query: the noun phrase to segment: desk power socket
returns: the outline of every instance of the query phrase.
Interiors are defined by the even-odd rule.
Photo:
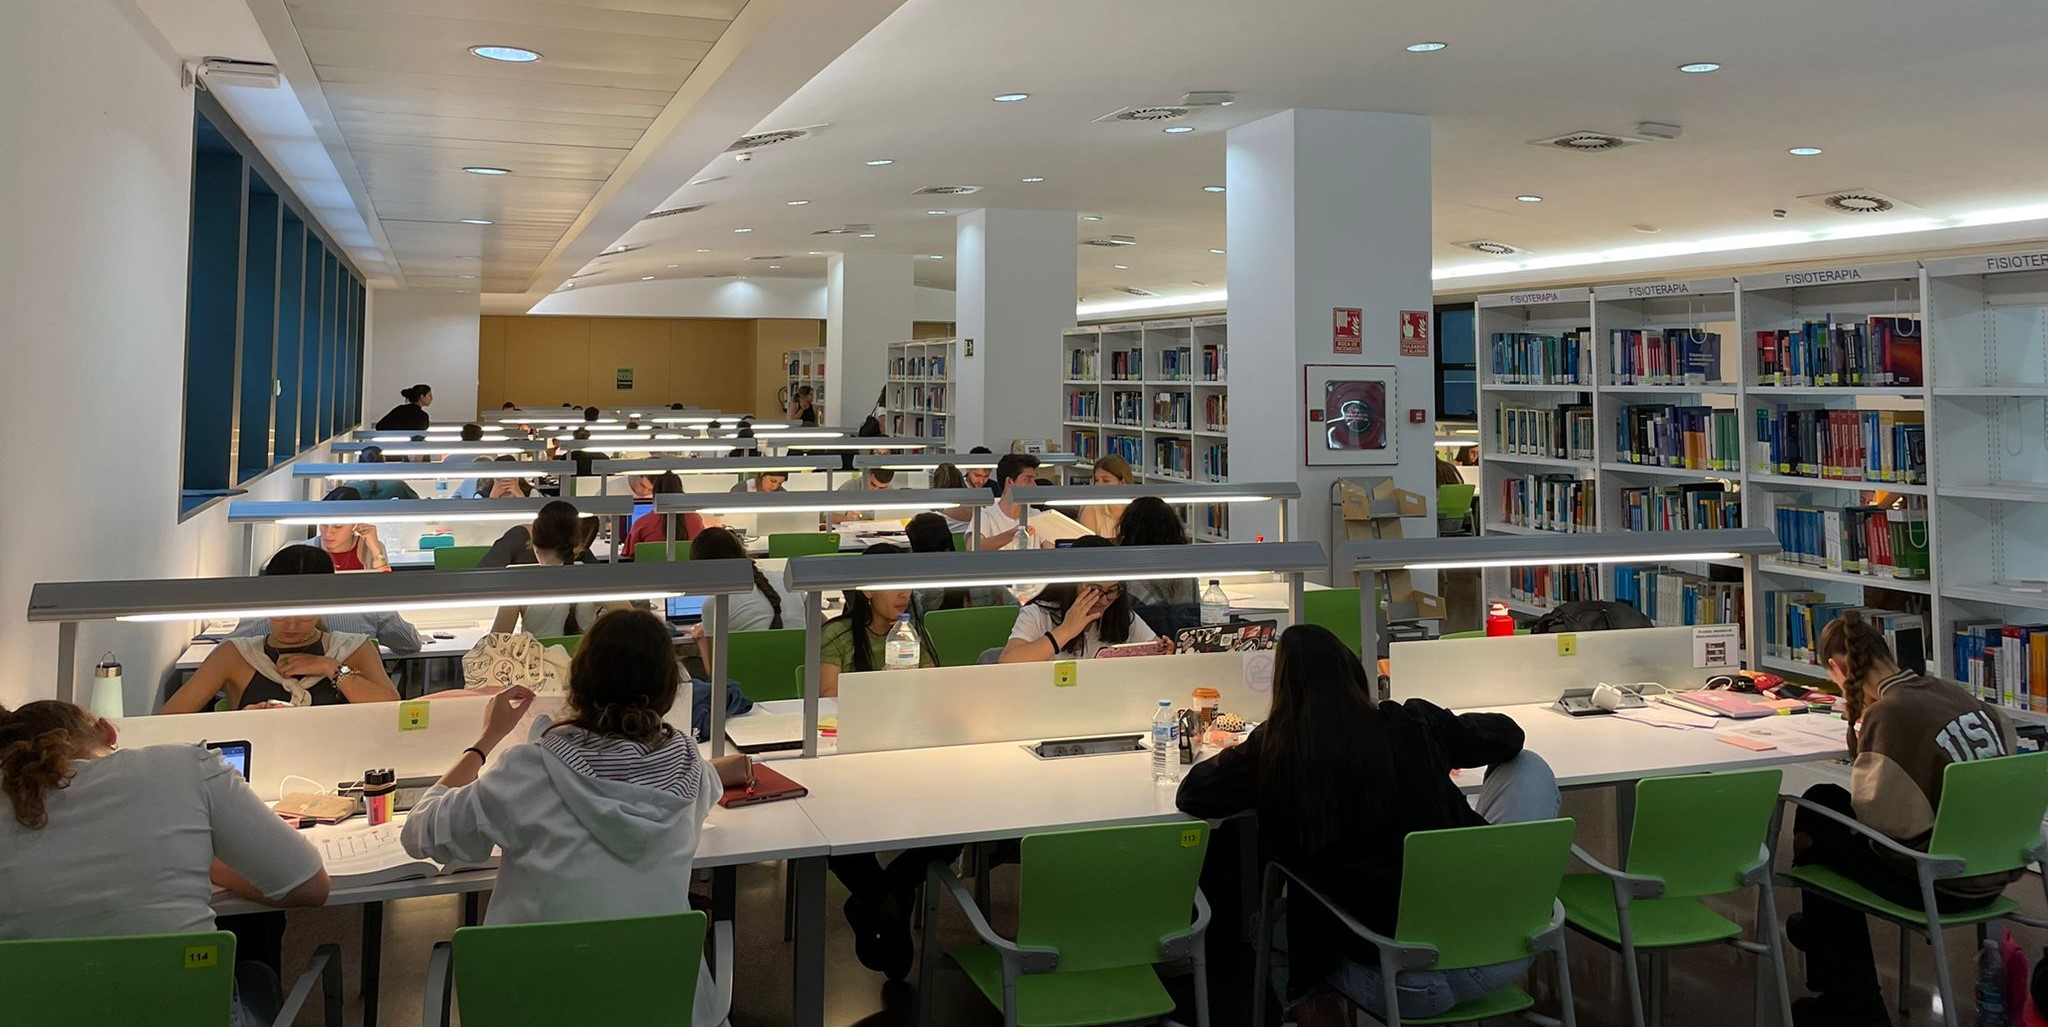
[[[1047,740],[1025,745],[1026,750],[1041,759],[1049,759],[1133,752],[1143,750],[1142,735],[1133,733],[1120,735]]]

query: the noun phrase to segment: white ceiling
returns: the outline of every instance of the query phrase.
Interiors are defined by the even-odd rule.
[[[581,285],[717,273],[819,277],[824,262],[808,250],[941,254],[918,262],[920,281],[950,286],[954,221],[925,211],[1007,206],[1096,212],[1104,221],[1077,224],[1077,236],[1131,234],[1139,245],[1112,250],[1081,247],[1079,298],[1104,299],[1126,284],[1170,295],[1212,289],[1224,282],[1224,197],[1201,190],[1222,179],[1226,129],[1290,107],[1386,110],[1432,115],[1437,266],[1484,259],[1451,243],[1489,237],[1541,255],[1744,233],[1867,224],[1795,199],[1840,189],[1876,189],[1917,207],[1898,218],[2047,201],[2048,137],[2034,128],[2048,85],[2048,6],[2034,0],[1931,4],[1921,0],[1555,0],[1542,4],[1415,2],[1411,0],[1034,0],[910,0],[757,124],[757,130],[820,126],[811,138],[762,150],[749,164],[719,156],[702,174],[723,179],[676,189],[662,207],[706,202],[704,211],[638,223],[619,240],[644,249],[592,262]],[[1196,112],[1181,136],[1142,124],[1096,124],[1094,119],[1123,106],[1176,101],[1187,90],[1234,90],[1235,105]],[[1682,137],[1591,156],[1530,147],[1527,140],[1583,128],[1623,134],[1645,119],[1683,125]],[[981,184],[983,193],[947,202],[911,195],[919,186]],[[876,239],[813,236],[818,228],[873,223]],[[1713,75],[1680,75],[1675,66],[1703,59],[1725,65]],[[1403,46],[1430,39],[1451,44],[1439,53],[1411,54]],[[1943,243],[1924,234],[1891,244],[1922,249]],[[1824,147],[1822,157],[1788,156],[1800,144]],[[998,104],[990,96],[1028,91],[1026,102]],[[753,256],[789,255],[775,272]]]

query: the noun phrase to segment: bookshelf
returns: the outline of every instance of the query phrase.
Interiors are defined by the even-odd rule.
[[[1219,316],[1115,323],[1066,329],[1062,338],[1063,438],[1080,460],[1066,471],[1068,482],[1086,482],[1092,474],[1092,461],[1105,453],[1114,453],[1129,461],[1141,482],[1219,482],[1229,480],[1227,320]],[[1187,507],[1188,527],[1194,537],[1215,541],[1229,539],[1228,507]]]
[[[932,339],[893,343],[888,348],[886,371],[886,401],[884,409],[889,434],[914,438],[949,439],[954,435],[954,362],[957,339]]]
[[[802,385],[810,385],[814,391],[814,400],[821,424],[826,423],[827,391],[825,376],[826,350],[821,347],[784,350],[782,360],[788,380],[787,393],[791,398]],[[787,416],[786,408],[764,416],[780,419]]]

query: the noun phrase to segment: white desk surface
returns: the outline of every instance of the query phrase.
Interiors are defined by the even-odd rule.
[[[1511,715],[1525,731],[1525,748],[1543,756],[1552,767],[1562,788],[1588,787],[1646,778],[1712,771],[1744,770],[1824,760],[1845,756],[1846,749],[1818,753],[1777,750],[1754,751],[1716,740],[1716,734],[1749,722],[1718,718],[1715,729],[1654,727],[1609,716],[1573,717],[1549,709],[1546,703],[1456,711],[1495,712]],[[1461,789],[1476,791],[1484,774],[1469,770],[1460,777]]]
[[[395,570],[431,570],[434,566],[436,549],[409,549],[387,546],[386,554],[388,565]],[[608,538],[600,537],[592,542],[591,553],[602,561],[608,561],[611,553],[611,543]]]
[[[490,631],[496,607],[438,611],[430,611],[431,615],[412,621],[421,638],[422,648],[417,652],[400,654],[380,646],[383,659],[400,661],[444,657],[459,657],[475,647],[482,637]],[[198,668],[219,644],[212,641],[194,641],[182,653],[173,668],[181,672]],[[436,632],[451,634],[453,638],[444,640],[431,637]],[[233,623],[223,625],[223,631],[232,629]]]

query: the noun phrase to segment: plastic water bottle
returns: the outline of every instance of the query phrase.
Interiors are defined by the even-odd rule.
[[[1171,699],[1158,700],[1157,708],[1151,723],[1150,733],[1152,754],[1152,774],[1155,782],[1172,782],[1178,780],[1178,728]]]
[[[899,615],[896,627],[890,633],[885,644],[886,648],[885,665],[887,669],[917,669],[920,665],[920,642],[912,625],[910,614],[906,612]]]
[[[1975,993],[1977,1012],[1976,1027],[2010,1027],[2003,990],[2003,959],[1998,940],[1988,939],[1983,943],[1978,960],[1978,976]]]
[[[1203,626],[1218,626],[1226,624],[1229,618],[1229,602],[1217,579],[1211,579],[1201,598],[1200,617]]]

